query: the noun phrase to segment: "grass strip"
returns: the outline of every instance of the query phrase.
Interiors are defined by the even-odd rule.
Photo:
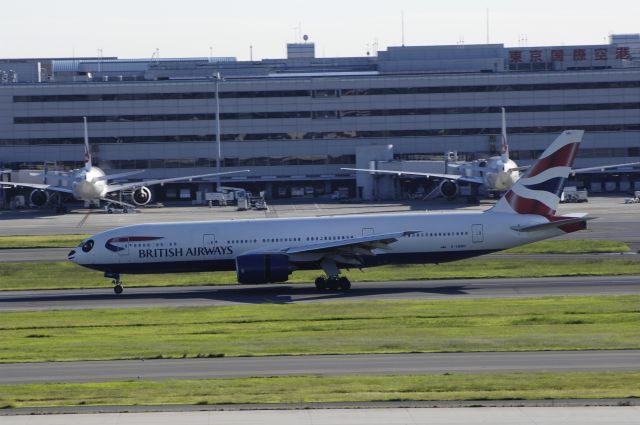
[[[133,381],[100,383],[0,385],[0,407],[40,407],[98,405],[156,405],[179,404],[195,405],[279,403],[342,402],[478,400],[527,399],[562,399],[617,398],[640,397],[640,372],[568,372],[558,373],[444,374],[440,375],[396,376],[357,376],[327,377],[309,376],[232,379],[176,380],[141,382]]]
[[[437,265],[414,265],[386,266],[356,270],[344,271],[352,282],[363,282],[440,279],[513,278],[571,276],[601,276],[634,275],[640,274],[640,256],[626,256],[622,258],[587,258],[548,260],[542,261],[533,259],[511,258],[491,259],[487,257]],[[44,262],[40,263],[20,262],[0,263],[0,290],[70,289],[83,288],[104,288],[108,290],[111,285],[110,280],[104,278],[102,273],[86,269],[69,262]],[[124,284],[128,287],[206,285],[227,285],[237,283],[235,272],[206,272],[198,273],[132,275],[123,275]],[[316,277],[320,275],[321,271],[297,271],[291,275],[289,283],[312,283]]]
[[[12,249],[35,248],[71,248],[76,246],[84,239],[91,235],[85,234],[62,234],[58,235],[27,235],[5,236],[0,236],[0,249]]]
[[[307,304],[268,304],[220,307],[117,309],[8,312],[0,314],[0,362],[22,362],[235,356],[383,353],[563,350],[608,349],[640,349],[640,295],[625,296],[555,297],[523,299],[487,299],[469,300],[332,302]]]
[[[504,251],[506,253],[531,254],[547,254],[558,253],[575,254],[598,253],[613,253],[628,252],[629,248],[627,244],[617,241],[587,240],[549,240],[538,242]],[[86,234],[61,234],[59,235],[30,235],[0,236],[0,249],[43,248],[71,248],[76,246],[84,239],[92,235]]]
[[[625,243],[617,241],[595,240],[546,240],[514,248],[504,251],[504,253],[521,254],[576,254],[599,253],[618,253],[627,252],[630,250],[629,246]]]

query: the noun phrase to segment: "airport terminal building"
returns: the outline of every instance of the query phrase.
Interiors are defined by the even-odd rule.
[[[220,113],[223,171],[251,169],[250,175],[223,178],[223,184],[266,191],[269,198],[288,197],[304,188],[317,197],[347,187],[353,196],[368,198],[373,195],[356,184],[356,175],[340,167],[369,168],[373,161],[421,160],[453,150],[469,160],[499,151],[500,107],[506,107],[511,157],[520,165],[530,164],[563,129],[582,129],[586,131],[576,167],[640,161],[640,35],[612,36],[609,44],[571,46],[505,47],[501,44],[390,47],[374,56],[335,58],[317,58],[312,43],[289,44],[286,58],[239,62],[233,58],[203,58],[128,60],[112,58],[0,59],[0,168],[15,170],[41,168],[45,162],[59,169],[79,168],[83,160],[82,116],[87,116],[94,163],[109,173],[145,168],[144,178],[167,177],[216,171],[216,112]],[[577,184],[593,191],[617,191],[640,190],[640,166],[613,173],[596,172],[580,176]],[[155,189],[159,199],[172,199],[185,187],[195,192],[211,190],[212,184],[183,183]]]

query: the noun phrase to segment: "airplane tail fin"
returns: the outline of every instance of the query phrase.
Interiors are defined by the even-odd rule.
[[[84,155],[85,169],[89,170],[90,169],[92,168],[92,159],[89,144],[88,130],[87,119],[86,117],[83,117],[84,127],[84,147],[85,145]]]
[[[535,214],[547,217],[554,216],[558,206],[561,194],[567,179],[572,170],[572,166],[584,133],[584,130],[567,130],[560,134],[550,146],[545,150],[541,156],[499,201],[490,211],[524,214]]]
[[[501,143],[501,158],[504,164],[509,160],[509,149],[507,137],[506,123],[506,119],[505,108],[501,108],[502,112],[502,120]]]

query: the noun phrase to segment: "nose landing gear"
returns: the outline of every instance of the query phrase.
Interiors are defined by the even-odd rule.
[[[123,291],[122,282],[120,279],[120,274],[118,273],[109,272],[105,272],[103,277],[109,278],[113,278],[112,283],[114,286],[114,292],[117,294],[121,294]]]

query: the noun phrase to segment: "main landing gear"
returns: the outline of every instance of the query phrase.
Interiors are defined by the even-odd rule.
[[[347,291],[351,288],[351,284],[348,278],[341,276],[338,266],[334,260],[326,258],[321,261],[320,265],[327,277],[320,277],[316,278],[315,283],[316,288],[321,291],[324,290],[330,290],[334,291],[339,290]]]
[[[123,291],[122,282],[120,279],[120,273],[105,272],[103,277],[109,278],[113,278],[112,283],[114,286],[114,292],[117,294],[121,294]]]
[[[330,290],[334,291],[339,290],[347,291],[351,288],[351,284],[348,278],[344,277],[335,276],[326,278],[324,277],[319,277],[315,279],[315,285],[318,290]]]

